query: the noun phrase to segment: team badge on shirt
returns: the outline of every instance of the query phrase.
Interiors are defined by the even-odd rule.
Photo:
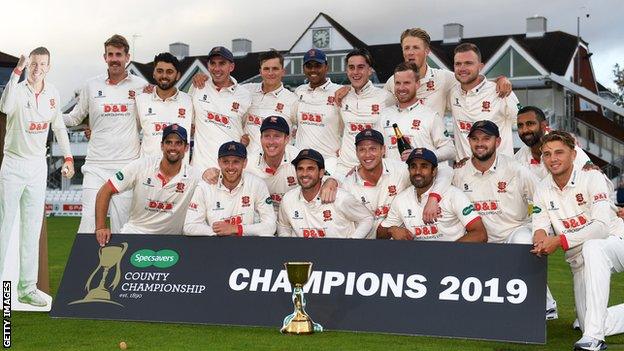
[[[371,107],[371,114],[379,114],[379,111],[380,109],[378,104],[373,104]]]
[[[284,104],[278,102],[276,106],[276,107],[275,111],[279,113],[283,113]]]
[[[250,205],[250,200],[249,196],[243,196],[241,197],[242,207],[249,207]]]
[[[397,193],[396,185],[391,185],[389,186],[388,187],[388,192],[389,196],[395,196]]]
[[[185,188],[185,184],[181,182],[178,182],[176,185],[176,189],[175,191],[179,193],[183,193]]]
[[[482,104],[482,112],[488,112],[492,111],[490,109],[490,102],[488,101],[483,101]]]
[[[433,80],[429,80],[426,84],[426,91],[434,91],[435,89],[435,84]]]
[[[335,97],[333,96],[328,96],[327,101],[327,105],[329,105],[334,106],[335,104]]]
[[[51,99],[49,100],[50,108],[53,109],[56,107],[55,100],[56,99]]]
[[[579,193],[575,195],[578,207],[579,206],[581,206],[587,203],[586,202],[584,199],[583,194]]]
[[[178,118],[185,118],[186,111],[185,108],[179,108],[178,114]]]
[[[505,182],[498,182],[498,193],[506,193],[506,189],[507,183]]]
[[[233,102],[232,105],[231,111],[234,112],[238,112],[240,106],[238,102]]]
[[[129,90],[128,93],[128,98],[131,99],[135,99],[135,96],[136,94],[134,90]]]
[[[332,217],[331,210],[324,210],[323,213],[323,219],[326,223],[326,221],[331,221],[332,219]]]

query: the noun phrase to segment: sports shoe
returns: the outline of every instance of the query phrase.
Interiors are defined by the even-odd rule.
[[[574,350],[599,351],[608,349],[605,342],[588,336],[584,336],[574,344]]]
[[[35,290],[33,290],[25,295],[17,298],[19,302],[27,304],[38,307],[43,307],[47,305],[47,303],[45,299]]]
[[[558,312],[557,307],[546,310],[545,320],[554,320],[558,319]]]
[[[571,327],[574,330],[579,330],[579,331],[581,330],[580,325],[580,323],[577,317],[573,323]]]

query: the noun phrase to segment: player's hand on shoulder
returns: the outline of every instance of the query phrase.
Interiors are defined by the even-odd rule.
[[[148,94],[154,93],[153,92],[155,87],[153,86],[155,85],[148,84],[143,88],[142,92]]]
[[[208,77],[206,74],[199,72],[201,73],[198,73],[193,77],[192,82],[193,86],[198,89],[202,89],[204,88],[207,81],[208,81]]]
[[[453,169],[458,169],[463,167],[469,159],[469,157],[466,157],[462,159],[458,161],[456,161],[453,165]]]
[[[599,166],[598,166],[594,164],[590,161],[586,162],[588,163],[585,163],[582,169],[584,171],[596,170],[597,171],[602,172],[602,171]]]
[[[202,178],[206,183],[211,184],[216,184],[220,175],[220,170],[217,168],[212,167],[214,168],[208,168],[203,172],[202,177]]]
[[[337,106],[342,106],[342,101],[344,98],[348,93],[350,89],[350,87],[348,86],[344,86],[336,90],[336,91],[334,95],[335,102]]]

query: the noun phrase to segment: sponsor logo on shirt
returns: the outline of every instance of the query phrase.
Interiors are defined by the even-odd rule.
[[[258,116],[249,114],[251,115],[248,115],[247,120],[248,124],[261,125],[262,123],[262,118]]]
[[[382,205],[375,209],[374,214],[375,219],[383,218],[387,217],[387,215],[389,211],[389,206],[387,205]]]
[[[470,189],[468,184],[466,183],[464,183],[463,188],[464,188],[464,192],[472,192],[472,190]]]
[[[124,113],[128,111],[128,105],[126,104],[104,104],[103,107],[103,112],[106,113],[112,113],[110,112],[116,113],[120,113],[118,112]]]
[[[95,98],[104,98],[105,96],[101,90],[98,90],[97,95]]]
[[[579,230],[586,224],[587,224],[587,219],[584,214],[582,214],[569,218],[561,219],[561,223],[565,229],[566,233],[575,232]]]
[[[366,129],[372,129],[373,127],[373,125],[372,124],[364,123],[349,123],[349,127],[352,134],[356,134]]]
[[[179,108],[178,113],[178,118],[180,118],[184,119],[186,116],[185,117],[186,112],[186,109],[184,108]]]
[[[424,225],[422,226],[414,226],[414,232],[415,236],[424,236],[424,237],[438,234],[438,229],[436,225]],[[423,239],[427,239],[429,238],[425,238]]]
[[[312,125],[316,124],[320,124],[322,125],[323,120],[323,116],[320,114],[302,112],[301,114],[301,118],[304,124]]]
[[[473,202],[474,210],[478,212],[482,215],[494,214],[501,211],[500,210],[498,200],[487,200],[483,201],[477,201]]]
[[[279,113],[283,113],[284,104],[278,102],[276,105],[275,111]]]
[[[250,205],[250,200],[249,196],[243,196],[241,197],[242,207],[249,207]]]
[[[581,206],[586,204],[586,201],[584,199],[583,194],[579,193],[575,195],[575,196],[577,203],[578,206]]]
[[[596,202],[605,201],[609,199],[608,195],[605,193],[594,194],[594,202]]]
[[[174,206],[174,202],[169,202],[153,200],[148,199],[146,208],[148,211],[165,212],[171,212]]]
[[[229,123],[229,119],[227,116],[216,113],[208,112],[207,115],[207,121],[212,123],[224,125],[228,125]]]
[[[548,210],[559,210],[559,208],[555,206],[555,205],[554,201],[550,201],[549,204]]]
[[[115,176],[119,181],[123,181],[124,177],[124,174],[120,171],[118,171],[115,175]]]
[[[459,98],[455,98],[455,103],[454,101],[453,106],[460,107],[461,107],[461,105],[459,101]]]
[[[295,210],[293,214],[293,218],[292,216],[291,218],[296,220],[303,219],[302,216],[301,218],[298,210]]]
[[[474,211],[474,205],[470,204],[472,205],[470,205],[466,207],[462,210],[462,214],[465,216],[467,216]]]
[[[147,115],[149,116],[150,115],[154,115],[152,107],[149,107],[147,113],[148,111]]]
[[[303,237],[306,238],[321,238],[325,237],[325,233],[324,229],[314,229],[308,228],[310,229],[303,229]]]
[[[28,128],[27,132],[31,134],[37,134],[41,133],[46,132],[48,131],[49,123],[47,122],[36,122],[32,121],[28,123]]]
[[[163,130],[169,125],[169,123],[163,122],[153,122],[154,132],[152,135],[157,135],[162,134]]]
[[[150,187],[154,187],[153,183],[152,185],[152,181],[151,177],[148,177],[144,183],[143,181],[143,185]]]
[[[483,101],[482,104],[482,112],[489,112],[491,111],[490,106],[491,108],[491,105],[489,101]]]
[[[461,132],[466,134],[469,133],[470,130],[472,126],[472,122],[468,121],[460,120],[457,121],[458,125],[458,126]]]
[[[221,207],[221,204],[218,200],[215,204],[215,207],[211,210],[216,211],[224,210],[225,209]]]
[[[326,223],[326,221],[331,221],[333,220],[331,210],[324,210],[323,213],[323,219]]]
[[[242,224],[242,216],[238,215],[237,216],[233,216],[229,218],[224,219],[225,222],[234,225],[238,225]]]
[[[265,199],[265,203],[271,205],[273,202],[272,198],[270,196]]]
[[[500,181],[502,182],[498,182],[498,188],[497,192],[500,193],[505,193],[507,192],[506,189],[507,184],[508,183]]]

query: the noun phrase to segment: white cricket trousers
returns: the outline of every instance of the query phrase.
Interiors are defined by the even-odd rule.
[[[0,269],[4,269],[5,261],[10,238],[18,212],[20,216],[19,229],[19,272],[18,295],[23,296],[35,290],[38,277],[39,241],[44,211],[47,171],[47,165],[44,157],[32,159],[19,158],[9,155],[5,155],[0,170]]]
[[[532,229],[528,227],[522,226],[513,231],[506,239],[503,243],[510,244],[533,244],[533,236]],[[557,308],[556,302],[550,291],[547,285],[546,296],[546,311]]]
[[[78,231],[78,233],[95,233],[95,203],[97,194],[102,185],[107,182],[109,178],[112,178],[119,169],[105,168],[98,165],[86,164],[81,167],[83,175],[82,204],[82,215]],[[132,197],[132,191],[127,191],[112,196],[109,206],[110,221],[112,233],[120,233],[120,229],[128,220],[131,207]]]
[[[608,238],[590,240],[583,243],[582,253],[583,263],[578,269],[573,270],[573,274],[575,301],[577,314],[584,336],[589,336],[603,341],[606,336],[624,333],[624,303],[607,308],[609,298],[611,274],[624,271],[624,240],[616,236],[609,236]]]

